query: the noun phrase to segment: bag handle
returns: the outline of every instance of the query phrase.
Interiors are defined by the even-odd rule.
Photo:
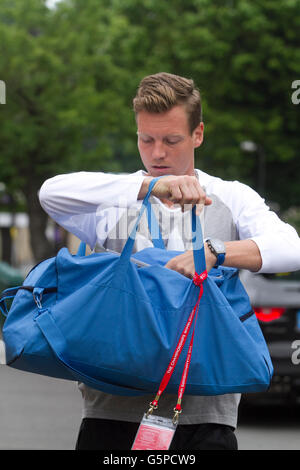
[[[148,200],[146,205],[148,222],[148,226],[152,242],[155,248],[165,249],[165,247],[160,229],[158,222],[155,216],[151,202]]]
[[[133,389],[112,384],[94,378],[80,371],[72,365],[71,365],[67,355],[67,343],[61,331],[56,324],[51,312],[46,308],[38,309],[38,313],[34,319],[43,335],[47,341],[57,360],[62,363],[73,376],[77,380],[84,383],[92,388],[99,389],[107,393],[113,393],[117,395],[139,396],[147,394],[146,392],[141,390]]]
[[[165,176],[161,176],[152,179],[149,185],[148,191],[143,201],[138,217],[126,243],[120,255],[120,259],[117,266],[117,271],[122,271],[122,276],[123,276],[128,267],[134,244],[137,230],[142,216],[145,209],[147,209],[148,217],[148,225],[150,233],[158,234],[158,238],[152,237],[153,245],[157,248],[165,249],[160,229],[150,202],[149,199],[150,195],[155,184],[159,179]],[[192,233],[195,233],[192,241],[193,245],[193,249],[195,269],[197,273],[203,273],[206,269],[206,265],[202,229],[200,220],[196,213],[195,205],[191,212],[192,222]],[[85,256],[86,243],[80,242],[76,256]]]
[[[19,290],[25,290],[34,294],[34,290],[39,289],[33,286],[21,285],[23,286],[20,286],[9,288],[3,291],[0,297],[0,310],[5,317],[7,317],[9,310],[7,307],[6,302],[8,300],[14,299]],[[57,287],[48,287],[46,288],[42,288],[40,289],[44,294],[53,293],[57,292]]]
[[[85,256],[86,252],[86,243],[81,241],[78,247],[78,249],[75,256]]]
[[[160,229],[151,204],[149,200],[148,200],[146,204],[147,213],[148,221],[148,225],[151,236],[153,243],[153,245],[157,248],[165,249],[164,243],[162,237]],[[86,250],[86,243],[81,241],[78,247],[78,249],[75,256],[85,256]],[[156,183],[152,183],[152,187],[153,189],[153,185]]]
[[[121,270],[123,273],[127,270],[135,241],[137,229],[145,209],[147,209],[149,205],[149,198],[152,190],[157,180],[163,177],[163,176],[152,179],[149,185],[148,191],[144,199],[138,216],[134,226],[127,240],[120,256],[120,259],[117,266],[117,271]],[[197,273],[203,273],[206,269],[206,265],[202,229],[200,220],[196,213],[196,207],[194,206],[191,212],[191,216],[192,232],[194,235],[192,240],[195,269]],[[153,212],[150,219],[156,220]],[[157,220],[156,223],[158,227]]]

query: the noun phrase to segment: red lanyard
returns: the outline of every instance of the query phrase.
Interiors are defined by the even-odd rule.
[[[182,412],[181,403],[183,395],[185,390],[189,368],[191,360],[195,329],[199,308],[200,300],[203,293],[203,282],[207,277],[207,271],[205,270],[202,274],[198,275],[196,272],[193,278],[194,284],[200,287],[199,295],[196,304],[187,321],[183,331],[180,337],[170,362],[161,382],[157,393],[154,400],[150,403],[150,407],[147,413],[147,417],[152,411],[158,407],[158,401],[167,386],[176,366],[178,360],[183,349],[186,340],[189,334],[191,326],[194,320],[194,325],[192,334],[183,371],[178,391],[178,398],[176,406],[174,409],[175,413],[173,420],[174,422],[178,422],[178,415]]]

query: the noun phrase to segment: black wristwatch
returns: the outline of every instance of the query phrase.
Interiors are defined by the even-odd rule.
[[[209,238],[205,240],[211,252],[215,255],[217,259],[216,263],[214,267],[217,267],[223,264],[225,260],[226,253],[226,249],[223,241],[222,241],[218,239],[209,239]]]

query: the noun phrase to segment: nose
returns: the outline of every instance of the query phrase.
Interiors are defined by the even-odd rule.
[[[152,153],[152,157],[156,159],[161,159],[165,158],[166,154],[165,147],[162,141],[155,141],[153,145]]]

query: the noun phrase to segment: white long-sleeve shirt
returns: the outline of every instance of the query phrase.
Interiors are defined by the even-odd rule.
[[[114,236],[113,229],[117,224],[119,229],[128,218],[129,209],[133,207],[136,213],[142,202],[137,199],[145,175],[142,170],[132,174],[124,175],[82,172],[56,176],[46,181],[40,191],[41,206],[58,223],[94,248],[97,243],[113,249],[121,249],[124,238],[118,246],[118,240]],[[260,272],[280,272],[300,269],[300,241],[296,231],[289,225],[284,223],[265,205],[264,201],[257,193],[247,186],[238,182],[227,182],[197,170],[199,181],[213,201],[212,205],[206,207],[202,218],[204,231],[209,236],[215,236],[224,240],[253,239],[261,251],[262,265]],[[118,397],[101,392],[80,384],[80,389],[84,398],[83,417],[121,420],[137,422],[141,419],[148,403],[153,399],[153,395],[138,397]],[[217,396],[184,396],[184,412],[180,420],[181,424],[210,423],[218,423],[236,426],[240,394],[228,394]],[[161,223],[162,235],[167,244],[167,249],[182,250],[186,242],[181,238],[180,219],[187,226],[184,214],[179,210],[179,214],[172,210],[173,224]],[[168,416],[174,405],[174,396],[166,394],[160,406],[160,415]],[[137,250],[149,246],[149,237],[142,231]],[[169,209],[157,200],[160,215],[170,213]]]
[[[39,196],[41,204],[45,211],[59,224],[82,240],[86,242],[93,248],[97,242],[102,244],[107,234],[117,222],[122,214],[122,210],[131,206],[137,207],[142,203],[136,199],[145,175],[141,170],[131,174],[109,174],[97,172],[81,172],[55,176],[46,181],[41,188]],[[260,251],[262,260],[262,266],[259,273],[294,271],[300,269],[300,240],[295,228],[280,220],[276,214],[269,209],[262,198],[248,186],[236,181],[226,181],[197,170],[199,181],[209,195],[214,195],[221,200],[230,211],[237,231],[238,239],[252,239],[257,245]]]

